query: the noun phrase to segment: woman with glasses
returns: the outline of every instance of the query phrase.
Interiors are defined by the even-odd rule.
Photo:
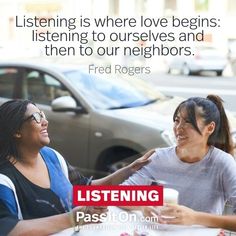
[[[69,179],[69,172],[68,165],[61,155],[56,151],[46,146],[50,143],[48,132],[48,122],[44,113],[37,108],[35,104],[27,100],[12,100],[5,103],[0,106],[0,235],[48,235],[73,226],[75,213],[77,211],[86,211],[87,215],[95,213],[99,214],[106,213],[107,209],[104,207],[77,207],[72,210],[72,185]],[[115,184],[121,182],[131,174],[142,166],[147,163],[147,159],[150,154],[148,154],[126,167],[104,178],[93,181],[77,174],[77,183],[97,185],[100,184]]]
[[[178,205],[174,204],[167,204],[165,208],[161,208],[161,214],[153,207],[140,207],[144,214],[152,217],[152,214],[159,214],[158,221],[161,223],[190,225],[197,224],[210,227],[223,228],[231,230],[236,230],[236,216],[222,216],[225,204],[228,200],[232,207],[232,209],[236,214],[236,163],[233,157],[233,144],[230,132],[229,124],[222,102],[221,98],[215,95],[208,95],[207,98],[197,97],[192,97],[184,101],[177,106],[173,116],[173,129],[176,140],[176,145],[171,147],[163,148],[158,148],[151,158],[151,162],[138,171],[122,184],[127,185],[141,185],[150,184],[151,180],[162,183],[164,187],[176,189],[179,193]],[[131,209],[138,209],[134,207]]]

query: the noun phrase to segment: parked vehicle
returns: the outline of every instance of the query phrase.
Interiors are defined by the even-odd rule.
[[[176,56],[171,58],[169,65],[169,70],[170,74],[173,70],[177,70],[181,72],[181,74],[185,75],[198,74],[201,72],[206,71],[212,71],[216,72],[217,76],[221,76],[228,62],[227,60],[227,56],[217,49],[213,47],[207,46],[197,46],[199,47],[195,47],[193,56]]]
[[[140,79],[130,78],[100,78],[84,72],[76,67],[67,67],[51,65],[39,65],[23,63],[0,63],[0,104],[10,99],[15,98],[29,99],[35,102],[40,109],[44,111],[49,122],[49,134],[51,141],[50,145],[60,152],[72,164],[78,166],[80,170],[88,172],[89,170],[104,171],[113,170],[118,168],[125,163],[134,159],[139,154],[152,148],[163,147],[174,144],[175,142],[172,131],[172,117],[174,110],[183,98],[175,97],[168,97],[160,93],[152,87]],[[235,118],[231,118],[232,127],[236,128]]]
[[[228,45],[228,57],[231,68],[234,76],[236,76],[236,38],[235,40],[231,40]]]

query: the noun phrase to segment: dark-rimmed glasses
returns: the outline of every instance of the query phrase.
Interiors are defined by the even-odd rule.
[[[36,112],[31,115],[23,120],[23,122],[27,121],[31,119],[35,120],[38,124],[42,122],[42,119],[45,119],[46,121],[46,117],[43,111],[39,111],[41,112]]]

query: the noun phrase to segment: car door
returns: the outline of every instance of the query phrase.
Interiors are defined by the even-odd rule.
[[[10,99],[21,98],[31,100],[36,103],[39,108],[44,111],[49,122],[49,134],[51,142],[50,145],[58,151],[72,164],[85,169],[88,165],[88,145],[89,123],[89,114],[77,114],[73,112],[53,112],[51,108],[51,101],[56,98],[62,96],[73,95],[60,81],[51,75],[35,69],[12,66],[10,67],[0,67],[0,102],[2,103]],[[76,104],[80,105],[78,100]]]
[[[0,104],[1,104],[10,99],[19,99],[23,97],[23,78],[24,70],[21,68],[9,66],[1,66],[0,69]]]

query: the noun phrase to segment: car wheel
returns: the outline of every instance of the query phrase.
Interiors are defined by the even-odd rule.
[[[186,76],[190,75],[191,73],[191,72],[187,64],[184,64],[181,70],[181,73]]]
[[[222,76],[223,71],[221,70],[217,71],[216,70],[217,76]]]
[[[122,147],[115,147],[105,151],[100,157],[97,164],[96,169],[102,171],[110,172],[110,173],[114,172],[119,169],[125,166],[130,163],[135,159],[137,159],[140,155],[135,151],[134,150]]]

